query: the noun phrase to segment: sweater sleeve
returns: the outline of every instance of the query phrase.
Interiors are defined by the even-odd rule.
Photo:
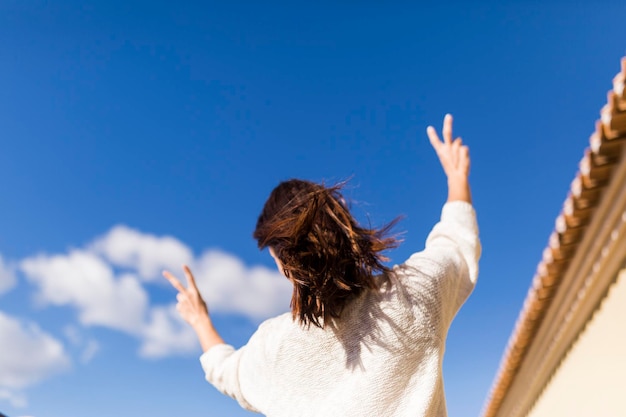
[[[219,344],[209,349],[201,355],[200,360],[207,381],[213,385],[219,391],[235,399],[244,408],[251,411],[258,411],[250,404],[246,400],[241,389],[240,378],[240,367],[241,361],[246,352],[246,345],[236,351],[233,346],[226,344]]]
[[[450,322],[458,310],[473,290],[478,276],[478,263],[481,253],[481,246],[478,235],[478,229],[475,211],[471,204],[461,201],[447,202],[443,207],[440,220],[434,227],[427,238],[424,251],[411,255],[406,265],[413,267],[420,272],[420,276],[428,276],[429,288],[437,294],[442,310],[446,317],[446,321]]]

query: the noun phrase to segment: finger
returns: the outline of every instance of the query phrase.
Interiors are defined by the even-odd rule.
[[[461,141],[459,137],[452,142],[451,149],[451,158],[454,166],[458,164],[461,157],[460,152],[461,145]]]
[[[469,148],[466,146],[462,146],[460,152],[461,156],[460,160],[463,168],[466,172],[469,172],[470,161],[469,152]]]
[[[187,280],[189,289],[190,288],[198,289],[193,275],[190,269],[187,265],[183,265],[183,269],[185,273]]]
[[[181,284],[179,280],[175,277],[168,271],[163,271],[163,276],[170,282],[172,286],[180,292],[184,292],[186,291],[185,287]]]
[[[453,154],[455,157],[456,158],[459,156],[460,150],[462,146],[462,142],[461,138],[456,138],[452,143]]]
[[[449,144],[453,143],[452,142],[452,123],[453,119],[451,114],[446,114],[444,118],[443,128],[442,132],[444,140],[444,143]]]
[[[437,134],[435,129],[431,126],[428,126],[427,131],[427,133],[430,143],[437,153],[441,145],[441,142]]]
[[[179,303],[183,303],[186,299],[185,295],[182,294],[184,293],[178,293],[176,297],[177,302]]]
[[[469,148],[465,145],[461,145],[460,148],[459,153],[462,159],[469,159]]]
[[[469,157],[469,150],[468,146],[464,145],[461,149],[463,154],[468,157]]]

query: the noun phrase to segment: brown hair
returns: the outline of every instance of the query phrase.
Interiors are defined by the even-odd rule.
[[[271,247],[283,265],[284,273],[292,282],[294,286],[291,302],[292,316],[298,318],[301,324],[322,327],[329,317],[338,318],[348,300],[368,288],[376,288],[375,274],[390,271],[382,262],[389,260],[381,252],[398,245],[399,241],[394,237],[386,236],[398,219],[379,229],[362,228],[352,216],[340,191],[344,183],[329,187],[304,180],[292,179],[281,183],[270,194],[259,217],[253,236],[257,239],[259,248]]]

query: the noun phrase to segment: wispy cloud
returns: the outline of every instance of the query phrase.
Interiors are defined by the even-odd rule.
[[[4,260],[0,254],[0,295],[7,292],[13,288],[16,284],[16,280],[14,270],[14,268],[7,264]]]
[[[2,343],[2,353],[0,357],[0,398],[7,400],[16,407],[26,406],[26,398],[20,390],[37,383],[50,376],[66,369],[72,364],[65,350],[63,344],[52,336],[44,332],[37,324],[12,317],[0,311],[0,339]]]
[[[73,347],[81,350],[81,352],[79,360],[81,364],[89,363],[93,358],[100,348],[99,342],[92,338],[86,338],[78,327],[73,325],[68,325],[63,329],[63,333]]]
[[[11,404],[14,408],[22,408],[26,407],[28,403],[26,397],[23,393],[13,391],[8,389],[0,388],[0,400],[4,400]]]
[[[173,304],[166,307],[155,307],[151,309],[149,321],[143,329],[141,336],[143,340],[139,352],[142,357],[151,358],[157,358],[176,354],[194,352],[197,348],[196,336],[189,326],[185,324],[178,314]]]

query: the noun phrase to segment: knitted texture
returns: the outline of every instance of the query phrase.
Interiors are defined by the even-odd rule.
[[[475,286],[478,270],[478,261],[481,251],[474,208],[468,203],[457,201],[444,204],[441,219],[428,236],[424,251],[413,254],[403,265],[394,266],[392,273],[378,277],[380,289],[367,291],[349,303],[340,318],[329,323],[322,329],[312,326],[306,328],[293,321],[290,313],[264,321],[246,345],[237,350],[225,344],[215,346],[203,354],[200,359],[207,380],[222,392],[236,399],[242,407],[272,417],[425,416],[442,417],[447,416],[442,377],[442,363],[448,329],[454,317]]]

